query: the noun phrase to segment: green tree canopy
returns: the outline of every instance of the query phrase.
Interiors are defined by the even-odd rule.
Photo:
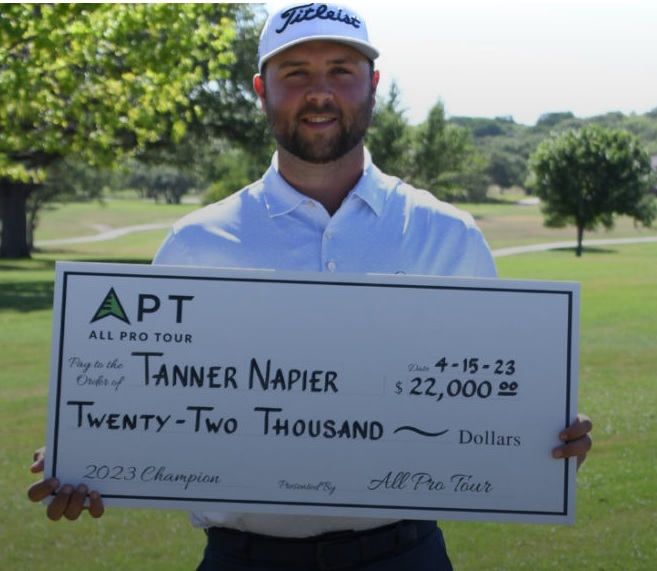
[[[648,194],[652,173],[650,157],[635,136],[623,130],[608,130],[592,124],[583,128],[553,135],[541,143],[529,161],[529,178],[527,182],[541,200],[546,225],[550,227],[563,227],[571,223],[577,227],[577,256],[581,255],[584,230],[594,230],[600,224],[607,228],[613,227],[615,215],[628,215],[644,225],[651,225],[657,213],[654,199]]]
[[[234,15],[239,5],[225,4],[3,4],[0,10],[0,92],[3,103],[0,107],[0,212],[3,218],[3,231],[0,256],[15,257],[26,255],[25,203],[29,194],[38,190],[45,177],[45,168],[59,158],[74,155],[92,164],[110,164],[123,154],[138,152],[164,141],[178,140],[202,109],[193,103],[195,93],[211,79],[220,78],[233,59]]]
[[[408,124],[404,116],[404,112],[400,107],[400,93],[398,87],[394,81],[390,87],[387,98],[378,100],[373,114],[372,123],[368,132],[366,140],[367,145],[372,154],[373,162],[386,173],[397,177],[404,178],[408,171],[408,149],[410,144],[409,129]]]
[[[441,199],[450,200],[463,200],[481,192],[487,185],[485,170],[487,165],[485,159],[474,146],[471,133],[468,129],[447,122],[443,103],[438,103],[430,111],[427,120],[417,128],[414,139],[414,150],[412,160],[412,176],[409,181],[419,187],[428,189]]]

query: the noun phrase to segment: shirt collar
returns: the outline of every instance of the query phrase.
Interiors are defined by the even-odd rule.
[[[289,213],[297,208],[309,198],[293,188],[280,174],[278,170],[278,155],[276,151],[272,158],[271,165],[263,177],[265,198],[268,211],[271,217],[281,216]],[[380,172],[373,163],[370,152],[365,148],[364,153],[364,167],[362,175],[347,197],[347,200],[357,197],[367,204],[378,217],[382,213],[386,194],[382,190]]]
[[[270,217],[274,217],[284,215],[294,210],[304,202],[308,198],[292,187],[280,174],[278,170],[278,152],[273,155],[270,166],[263,178],[265,199],[268,212]]]
[[[386,194],[381,187],[382,182],[379,169],[373,164],[370,152],[366,147],[363,174],[355,186],[349,194],[359,198],[368,205],[377,216],[380,216],[383,210]]]

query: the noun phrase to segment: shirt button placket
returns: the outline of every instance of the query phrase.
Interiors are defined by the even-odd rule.
[[[323,237],[324,260],[326,260],[325,267],[330,272],[335,272],[337,266],[335,261],[332,257],[331,252],[331,242],[334,235],[332,230],[326,229],[324,233]]]

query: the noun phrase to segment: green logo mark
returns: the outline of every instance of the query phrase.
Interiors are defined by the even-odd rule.
[[[131,324],[122,305],[113,287],[111,288],[104,299],[91,321],[92,323],[107,317],[112,316],[128,324]]]

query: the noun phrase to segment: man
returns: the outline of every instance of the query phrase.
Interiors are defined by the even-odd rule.
[[[373,64],[379,53],[370,43],[365,21],[350,8],[323,4],[309,4],[281,10],[270,18],[262,31],[255,87],[278,147],[271,166],[263,178],[223,201],[193,213],[176,224],[156,255],[155,263],[164,264],[336,272],[363,272],[495,277],[495,267],[486,242],[470,216],[436,200],[433,196],[384,174],[373,165],[363,142],[371,118],[379,76]],[[434,522],[365,518],[206,512],[192,514],[192,523],[207,530],[208,543],[200,571],[352,569],[366,571],[416,571],[452,569],[440,530]],[[46,481],[34,485],[28,494],[34,502],[58,491],[47,512],[52,519],[79,517],[89,490],[84,487],[59,486],[59,481]],[[584,416],[559,436],[564,443],[553,452],[555,458],[578,456],[581,462],[590,447],[590,421]],[[94,518],[103,514],[102,499],[94,493],[89,495],[89,511]],[[41,451],[32,470],[43,470]]]

